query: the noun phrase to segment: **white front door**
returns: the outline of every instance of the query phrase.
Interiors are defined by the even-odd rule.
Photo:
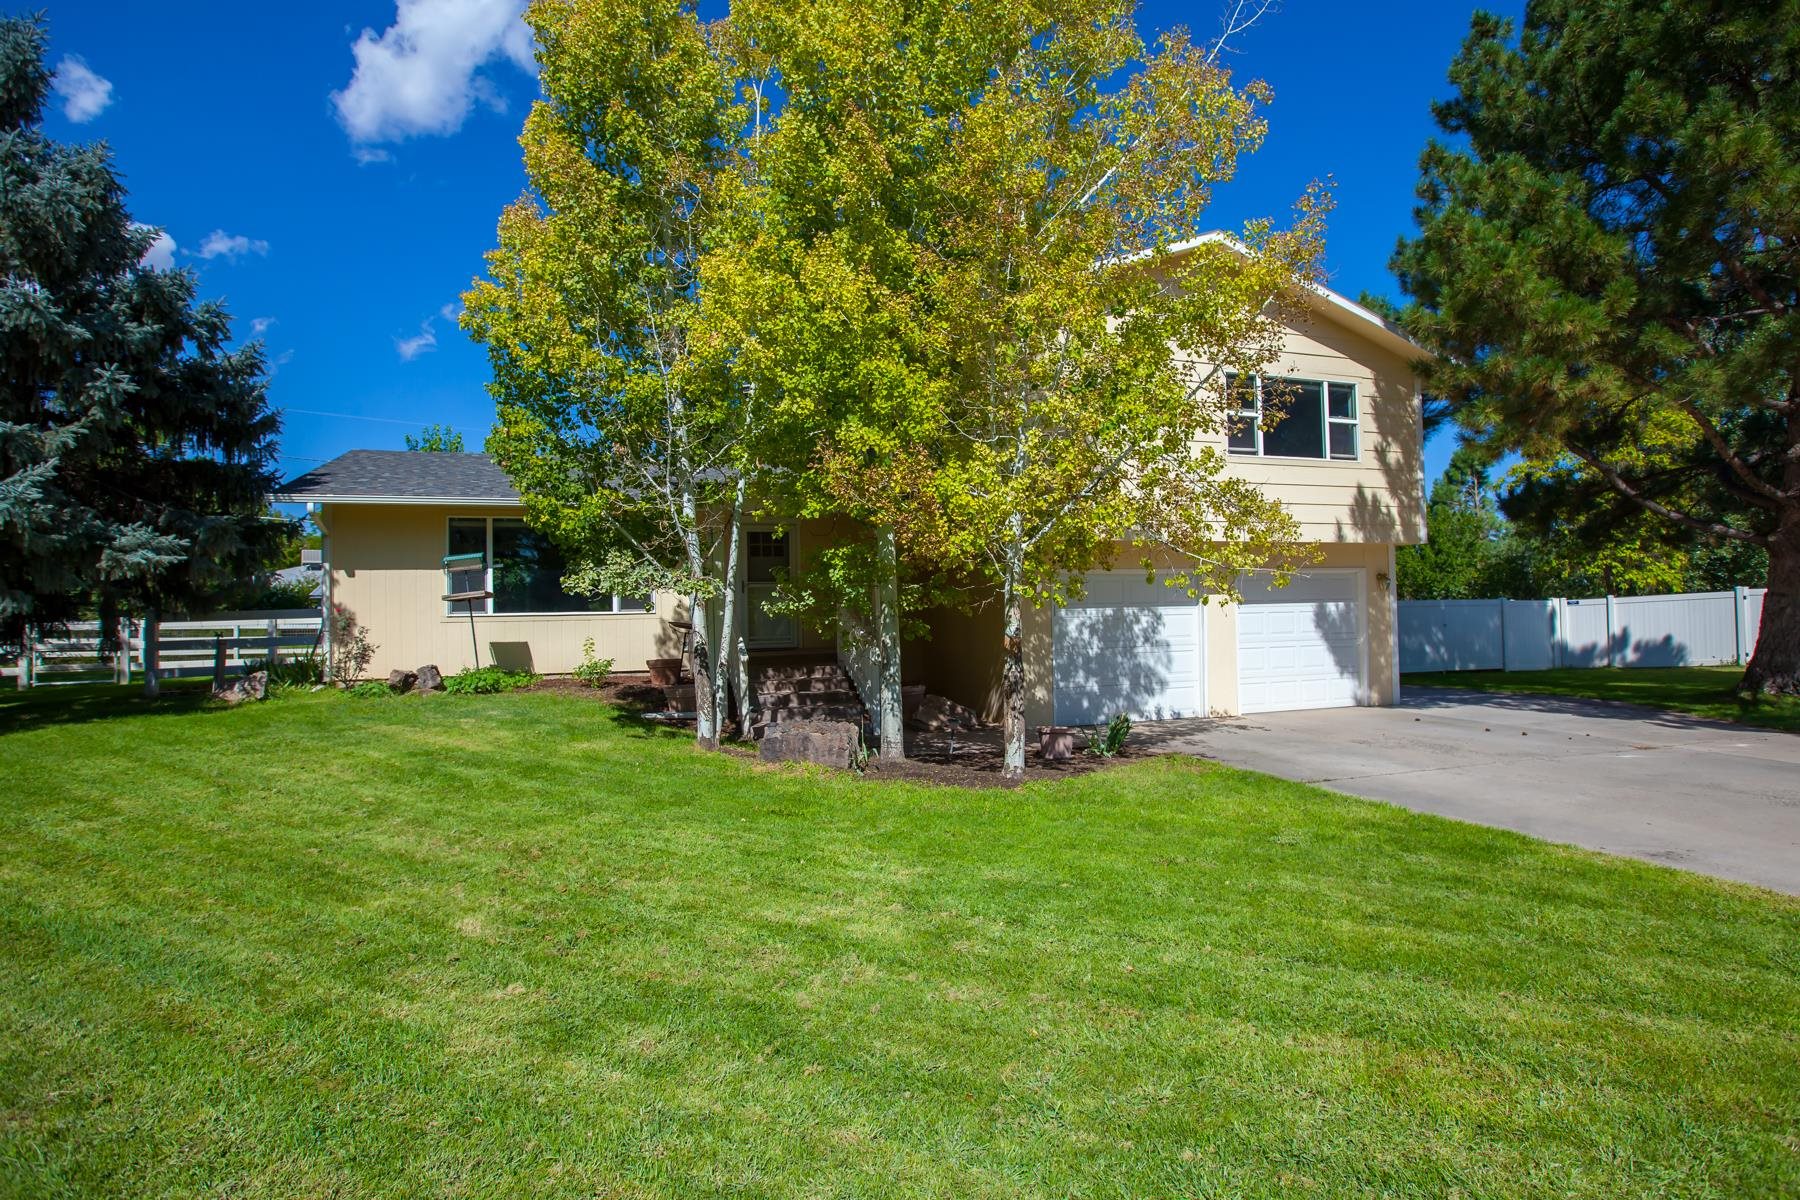
[[[1367,702],[1366,611],[1364,601],[1364,574],[1360,569],[1318,570],[1293,576],[1288,588],[1273,588],[1265,575],[1248,576],[1240,585],[1244,598],[1238,612],[1238,668],[1240,711],[1244,713],[1351,706]]]
[[[1123,712],[1138,720],[1204,716],[1202,605],[1181,590],[1145,580],[1142,570],[1089,573],[1083,599],[1055,611],[1053,618],[1054,718],[1058,724],[1095,725]]]
[[[797,630],[793,618],[769,613],[765,607],[782,578],[791,573],[791,542],[788,534],[771,528],[753,528],[745,530],[745,636],[748,647],[769,649],[797,646]]]

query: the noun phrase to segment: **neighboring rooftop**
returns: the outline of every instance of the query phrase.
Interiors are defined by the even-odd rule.
[[[519,504],[520,496],[500,468],[485,454],[408,451],[353,450],[346,453],[283,484],[273,498],[276,502],[351,503],[448,503]]]

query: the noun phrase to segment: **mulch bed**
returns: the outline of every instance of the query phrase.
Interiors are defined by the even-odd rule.
[[[873,757],[866,766],[864,777],[875,781],[903,779],[939,785],[978,788],[1017,785],[1003,778],[1004,749],[991,734],[970,740],[952,739],[941,733],[917,733],[909,741],[907,758],[897,763]],[[1070,760],[1060,762],[1040,761],[1034,745],[1028,745],[1023,783],[1066,779],[1153,756],[1152,752],[1127,747],[1110,759],[1077,752]]]
[[[943,786],[978,788],[1017,786],[1002,777],[1003,750],[993,729],[974,734],[951,736],[941,732],[916,732],[908,735],[908,758],[897,763],[873,757],[867,764],[862,777],[874,781],[905,780]],[[648,674],[613,674],[599,689],[586,687],[571,677],[542,677],[524,690],[555,693],[610,704],[639,714],[664,711],[667,702],[663,689],[651,683]],[[1071,778],[1125,763],[1154,757],[1154,751],[1127,745],[1119,755],[1108,759],[1079,752],[1066,762],[1043,762],[1038,759],[1035,744],[1029,744],[1023,782],[1037,782]],[[743,743],[730,747],[739,754],[755,756],[754,744]],[[690,721],[658,722],[678,728],[693,728]]]

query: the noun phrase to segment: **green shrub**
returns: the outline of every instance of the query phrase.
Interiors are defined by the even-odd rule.
[[[348,689],[348,695],[362,699],[377,698],[389,698],[395,695],[385,682],[373,680],[367,680],[356,684]]]
[[[306,654],[289,660],[264,660],[251,666],[251,671],[260,670],[267,672],[269,686],[273,689],[306,688],[322,683],[324,679],[324,659],[317,651],[310,651]]]
[[[497,667],[489,667],[466,670],[444,678],[445,691],[454,694],[488,694],[508,691],[531,684],[539,677],[529,672],[509,672]]]
[[[1103,727],[1096,726],[1089,737],[1087,750],[1089,754],[1104,758],[1114,757],[1121,751],[1130,733],[1132,722],[1128,714],[1120,713],[1114,717]]]
[[[612,659],[596,659],[595,654],[595,644],[592,636],[584,639],[582,660],[572,673],[575,679],[582,685],[589,688],[599,688],[605,683],[610,674],[613,663]]]

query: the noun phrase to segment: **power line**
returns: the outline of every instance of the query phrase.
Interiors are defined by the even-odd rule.
[[[285,407],[280,411],[308,415],[402,425],[412,427],[422,427],[433,424],[446,424],[419,419],[414,420],[376,417],[357,414],[336,413],[301,408]],[[476,432],[476,427],[448,425],[449,428],[465,432]]]

